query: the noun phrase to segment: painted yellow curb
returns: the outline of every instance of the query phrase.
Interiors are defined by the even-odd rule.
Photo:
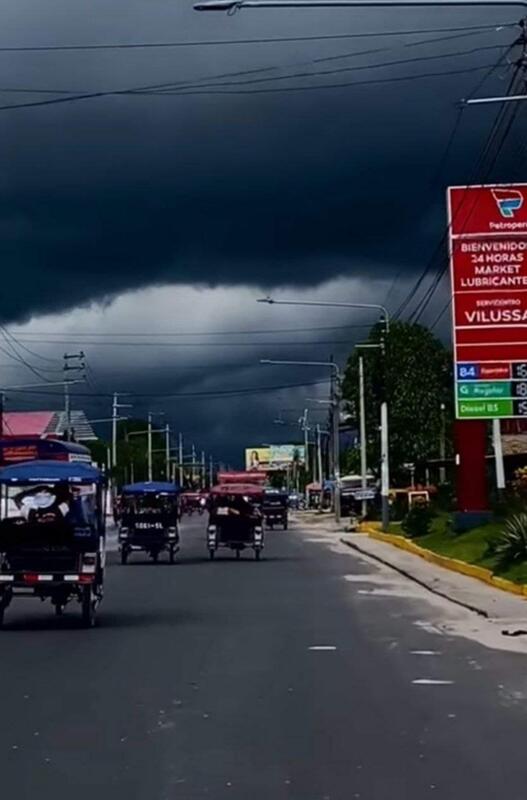
[[[380,532],[378,523],[360,525],[360,530],[371,538],[389,544],[418,556],[430,563],[473,578],[500,589],[516,595],[527,597],[527,585],[522,585],[494,575],[491,570],[436,553],[418,545],[413,541],[402,536]]]

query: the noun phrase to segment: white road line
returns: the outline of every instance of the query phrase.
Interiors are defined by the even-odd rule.
[[[314,646],[310,646],[308,649],[311,651],[336,651],[336,646],[328,645],[316,645]]]
[[[417,685],[453,685],[454,682],[449,680],[430,679],[426,678],[419,679],[412,680],[412,684]]]
[[[430,656],[441,655],[441,653],[437,651],[429,650],[415,650],[411,651],[412,656],[413,655],[424,656]]]

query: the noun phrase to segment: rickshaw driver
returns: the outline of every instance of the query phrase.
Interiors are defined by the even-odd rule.
[[[67,485],[59,483],[55,486],[42,485],[24,492],[15,499],[24,520],[30,523],[59,523],[65,521],[70,511],[70,493]]]

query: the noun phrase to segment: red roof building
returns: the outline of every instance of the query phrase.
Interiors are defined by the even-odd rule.
[[[30,411],[28,412],[4,412],[2,430],[0,434],[3,438],[25,438],[29,437],[46,438],[63,438],[66,426],[65,411]],[[80,411],[71,411],[71,427],[76,441],[87,441],[96,439],[96,436],[84,412]]]

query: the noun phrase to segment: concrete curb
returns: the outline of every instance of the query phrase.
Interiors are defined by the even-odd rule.
[[[481,616],[487,619],[489,618],[488,612],[478,607],[455,598],[451,595],[438,589],[434,586],[422,580],[411,573],[395,565],[388,560],[376,554],[372,554],[371,552],[357,544],[346,539],[342,538],[341,542],[365,556],[374,560],[388,567],[404,577],[412,581],[432,593]]]
[[[431,563],[460,574],[477,579],[491,586],[518,596],[527,597],[527,584],[518,584],[493,574],[491,570],[439,554],[418,545],[410,539],[393,534],[382,533],[376,526],[363,525],[360,531],[374,539],[394,546],[418,556]]]

